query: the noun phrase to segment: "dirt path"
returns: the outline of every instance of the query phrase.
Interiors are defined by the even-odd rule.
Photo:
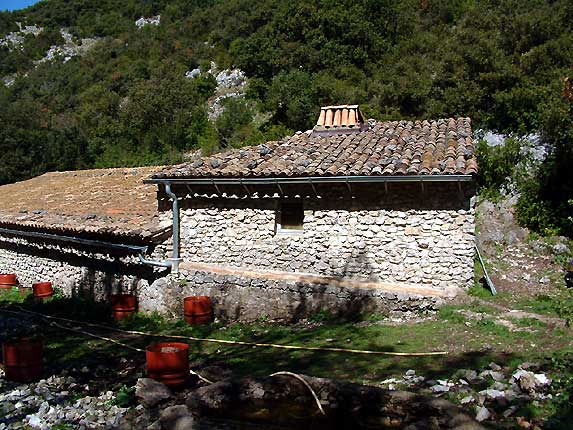
[[[557,326],[566,327],[566,320],[556,317],[549,316],[517,309],[512,309],[496,303],[478,298],[473,298],[473,300],[478,302],[483,305],[491,307],[501,312],[498,316],[500,318],[527,319],[535,319],[551,326]]]

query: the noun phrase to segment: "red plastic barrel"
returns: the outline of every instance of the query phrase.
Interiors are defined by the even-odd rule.
[[[161,342],[149,345],[146,349],[146,362],[147,376],[168,386],[174,388],[181,387],[187,382],[189,375],[189,354],[188,356],[189,345],[185,343],[175,342]]]
[[[43,371],[43,341],[36,339],[29,339],[26,338],[15,341],[7,341],[2,344],[2,351],[5,376],[7,380],[18,382],[28,382],[35,381],[40,379]]]
[[[0,274],[0,289],[10,289],[15,286],[17,285],[17,278],[16,274]]]
[[[112,312],[114,320],[120,320],[134,314],[137,310],[137,299],[135,295],[131,294],[116,294],[111,296]]]
[[[192,296],[184,298],[184,317],[186,322],[192,325],[208,324],[211,320],[212,309],[210,297],[208,296]]]
[[[53,287],[51,282],[40,282],[36,283],[33,283],[32,286],[34,297],[39,299],[43,299],[51,297],[54,293]]]

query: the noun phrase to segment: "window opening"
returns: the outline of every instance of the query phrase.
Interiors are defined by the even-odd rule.
[[[302,201],[291,201],[287,202],[280,202],[277,217],[277,232],[301,232],[303,229],[304,214]]]

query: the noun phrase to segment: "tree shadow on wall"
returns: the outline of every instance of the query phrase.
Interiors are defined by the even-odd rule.
[[[330,317],[352,321],[357,320],[366,312],[381,310],[381,298],[374,297],[369,289],[363,289],[349,286],[345,287],[345,280],[355,279],[361,279],[368,282],[379,280],[375,275],[373,266],[368,256],[368,251],[365,247],[355,249],[335,276],[331,276],[333,281],[319,284],[315,283],[297,282],[291,299],[290,312],[292,321],[297,321],[317,314],[321,312]]]
[[[165,275],[165,271],[157,271],[149,266],[145,266],[138,262],[127,262],[120,260],[126,256],[110,250],[107,259],[94,257],[94,249],[84,247],[74,248],[74,252],[63,251],[39,244],[38,246],[12,243],[2,243],[2,248],[15,253],[27,255],[36,258],[51,260],[57,262],[62,266],[67,265],[72,267],[74,272],[81,274],[78,279],[69,278],[62,281],[64,282],[73,283],[70,287],[72,297],[95,301],[108,301],[112,293],[131,292],[136,293],[138,280],[144,280],[151,284],[157,279]],[[55,287],[63,287],[52,279],[45,279],[53,282]],[[54,278],[64,277],[66,271],[62,271],[62,275]]]

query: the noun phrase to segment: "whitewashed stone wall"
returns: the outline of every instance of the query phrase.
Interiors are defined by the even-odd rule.
[[[460,191],[456,184],[435,185],[429,184],[422,191],[418,185],[394,185],[390,191],[372,187],[364,196],[352,199],[304,198],[304,232],[288,234],[277,233],[275,228],[278,199],[269,198],[247,199],[190,199],[181,213],[181,254],[186,261],[251,268],[320,274],[385,282],[410,283],[441,288],[466,288],[473,283],[475,215],[470,190]]]

